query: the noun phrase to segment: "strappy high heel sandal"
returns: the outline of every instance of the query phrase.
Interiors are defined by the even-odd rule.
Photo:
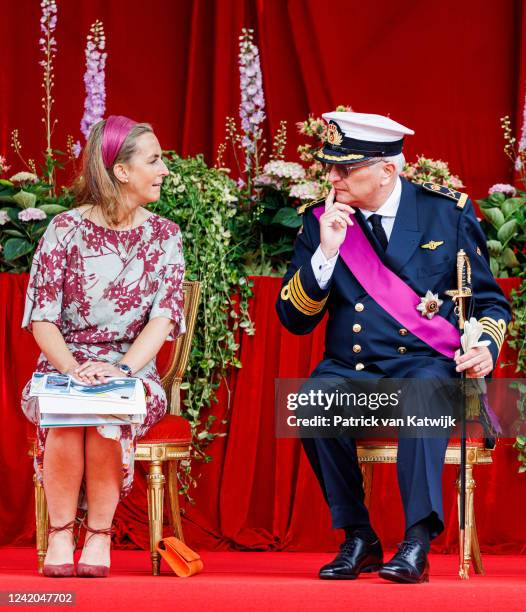
[[[44,563],[42,572],[45,577],[73,577],[75,574],[73,563],[59,564],[48,564]],[[56,527],[50,526],[48,530],[48,537],[53,534],[62,531],[70,531],[73,538],[74,548],[76,548],[77,538],[75,535],[75,527],[78,522],[76,518],[68,523],[60,527]]]
[[[110,566],[100,565],[96,565],[84,563],[77,563],[77,577],[85,577],[92,578],[107,577],[109,574]],[[112,526],[105,529],[93,529],[86,524],[86,530],[88,533],[85,540],[84,545],[85,546],[89,539],[95,535],[101,535],[112,536],[114,530]]]

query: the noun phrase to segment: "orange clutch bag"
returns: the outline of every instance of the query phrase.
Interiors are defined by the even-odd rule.
[[[198,553],[194,552],[180,540],[174,537],[168,537],[160,540],[158,545],[157,550],[168,564],[177,576],[182,577],[189,577],[202,571],[203,567],[203,563]]]

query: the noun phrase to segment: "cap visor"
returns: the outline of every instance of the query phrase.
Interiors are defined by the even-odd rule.
[[[323,148],[319,150],[314,156],[315,159],[323,163],[332,164],[342,164],[349,165],[363,162],[373,158],[359,153],[348,151],[344,151],[336,150],[331,147],[324,146]]]

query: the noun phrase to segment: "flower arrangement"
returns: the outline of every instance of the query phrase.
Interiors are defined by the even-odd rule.
[[[215,393],[221,381],[227,382],[226,376],[230,368],[242,367],[238,357],[238,336],[241,330],[250,335],[255,333],[248,312],[248,299],[252,295],[250,283],[243,272],[244,243],[239,239],[238,227],[244,227],[245,217],[238,205],[238,189],[235,182],[222,170],[207,167],[202,156],[184,159],[172,152],[167,152],[163,158],[170,172],[164,181],[160,200],[148,207],[154,212],[175,221],[181,226],[186,266],[186,279],[201,281],[202,294],[198,317],[205,324],[197,326],[194,335],[188,369],[182,388],[185,392],[183,415],[190,421],[194,433],[193,456],[208,461],[205,449],[207,444],[217,436],[226,434],[214,427],[216,417],[209,411],[217,399]],[[190,486],[195,485],[190,469],[190,464],[186,463],[182,466],[181,480],[183,493],[188,493]]]
[[[448,163],[441,160],[436,160],[420,155],[415,162],[405,164],[404,169],[400,175],[412,182],[419,183],[430,182],[457,190],[464,188],[465,186],[457,175],[451,173]]]
[[[24,272],[30,269],[34,251],[50,220],[57,214],[67,209],[72,204],[72,198],[65,192],[60,196],[49,195],[50,185],[39,178],[36,174],[29,172],[19,172],[7,179],[0,180],[0,213],[0,272]]]

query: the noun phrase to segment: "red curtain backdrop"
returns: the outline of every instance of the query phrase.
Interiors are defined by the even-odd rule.
[[[526,27],[523,0],[492,2],[444,0],[432,3],[422,0],[331,1],[325,4],[309,0],[162,0],[146,3],[141,0],[81,0],[74,2],[58,1],[58,54],[55,63],[54,115],[58,119],[53,138],[54,147],[64,150],[67,134],[81,138],[79,124],[83,111],[84,44],[89,27],[97,18],[103,19],[107,36],[107,111],[152,122],[164,148],[172,148],[184,155],[202,153],[210,163],[223,136],[225,116],[237,114],[239,102],[238,37],[242,26],[254,27],[260,50],[268,119],[267,139],[283,118],[289,122],[288,158],[294,158],[299,139],[293,125],[311,113],[319,114],[339,104],[350,104],[355,111],[386,114],[416,130],[416,135],[408,139],[406,151],[410,160],[420,153],[447,160],[475,198],[485,195],[490,184],[512,180],[512,169],[503,153],[499,118],[508,113],[519,124],[524,99]],[[202,548],[230,548],[312,550],[334,548],[339,536],[329,530],[329,515],[297,441],[275,439],[273,429],[273,379],[278,376],[307,376],[323,350],[321,331],[307,337],[295,338],[282,329],[273,311],[278,279],[257,278],[252,311],[258,332],[254,338],[242,338],[241,358],[245,367],[230,379],[231,403],[228,409],[226,389],[222,389],[216,412],[229,418],[228,436],[212,443],[213,462],[201,467],[195,505],[186,504],[185,528],[191,545]],[[33,538],[32,469],[26,454],[26,422],[19,409],[19,391],[32,372],[38,351],[31,337],[19,330],[26,276],[0,275],[0,544],[30,544]],[[39,6],[35,0],[0,1],[0,154],[6,154],[14,172],[21,169],[9,148],[10,130],[18,127],[24,155],[40,161],[44,144],[40,105]],[[521,551],[526,535],[520,512],[526,501],[524,477],[516,474],[515,453],[507,442],[499,444],[493,467],[477,469],[477,521],[484,550]],[[402,535],[402,516],[393,465],[376,469],[372,506],[373,521],[387,545],[393,545]],[[124,546],[147,545],[147,528],[143,477],[139,468],[134,491],[118,509],[119,543]],[[453,484],[456,475],[450,466],[444,472],[445,505],[449,526],[435,546],[446,550],[456,542]]]
[[[182,524],[189,544],[199,549],[302,550],[330,550],[336,547],[342,534],[330,529],[330,517],[312,472],[297,440],[276,439],[274,432],[274,378],[306,378],[321,358],[323,347],[323,324],[308,336],[294,336],[281,327],[274,310],[281,279],[256,276],[250,312],[256,327],[256,336],[242,336],[240,357],[244,367],[229,379],[231,399],[228,407],[226,387],[222,387],[214,414],[228,419],[227,436],[215,440],[210,447],[213,462],[194,466],[199,485],[193,493],[195,504],[184,503],[185,516]],[[0,274],[0,420],[0,545],[30,545],[34,537],[34,511],[32,493],[32,466],[27,454],[26,434],[28,425],[19,407],[20,390],[32,373],[38,350],[31,336],[19,329],[27,275]],[[516,454],[509,440],[500,440],[494,456],[494,465],[475,468],[477,525],[483,552],[525,552],[526,529],[521,510],[526,503],[526,475],[519,475]],[[385,545],[393,547],[403,535],[403,516],[394,465],[375,466],[371,508],[372,520]],[[133,492],[118,507],[116,518],[119,546],[148,548],[148,536],[144,467],[138,464]],[[446,466],[443,479],[444,500],[447,528],[434,545],[437,551],[451,551],[457,543],[456,497],[455,493],[456,467]],[[513,377],[513,366],[497,370],[498,376]],[[501,363],[513,362],[513,356],[506,347],[501,356]],[[506,291],[518,281],[500,281]]]
[[[165,148],[173,148],[184,155],[202,153],[213,163],[218,144],[223,140],[225,116],[237,114],[239,102],[238,37],[243,26],[254,27],[261,54],[268,126],[273,132],[283,118],[289,122],[288,157],[294,157],[299,138],[293,125],[310,114],[331,110],[338,104],[350,104],[355,111],[386,114],[415,129],[417,135],[408,139],[406,151],[410,160],[420,153],[450,161],[452,170],[463,178],[472,196],[482,198],[493,183],[511,181],[513,171],[502,151],[503,144],[499,118],[506,114],[517,120],[519,130],[523,100],[525,40],[524,0],[492,2],[445,0],[430,2],[423,0],[378,0],[368,3],[356,0],[332,0],[328,5],[311,0],[164,0],[146,3],[142,0],[80,0],[73,2],[58,0],[57,55],[55,63],[54,115],[58,120],[53,139],[55,148],[64,149],[68,133],[83,140],[78,127],[83,111],[84,44],[89,27],[98,17],[103,20],[107,37],[107,111],[152,122]],[[36,0],[0,0],[0,154],[7,153],[14,170],[19,169],[9,147],[10,129],[19,128],[24,156],[40,160],[44,144],[40,105],[41,92],[38,42],[40,9]]]

